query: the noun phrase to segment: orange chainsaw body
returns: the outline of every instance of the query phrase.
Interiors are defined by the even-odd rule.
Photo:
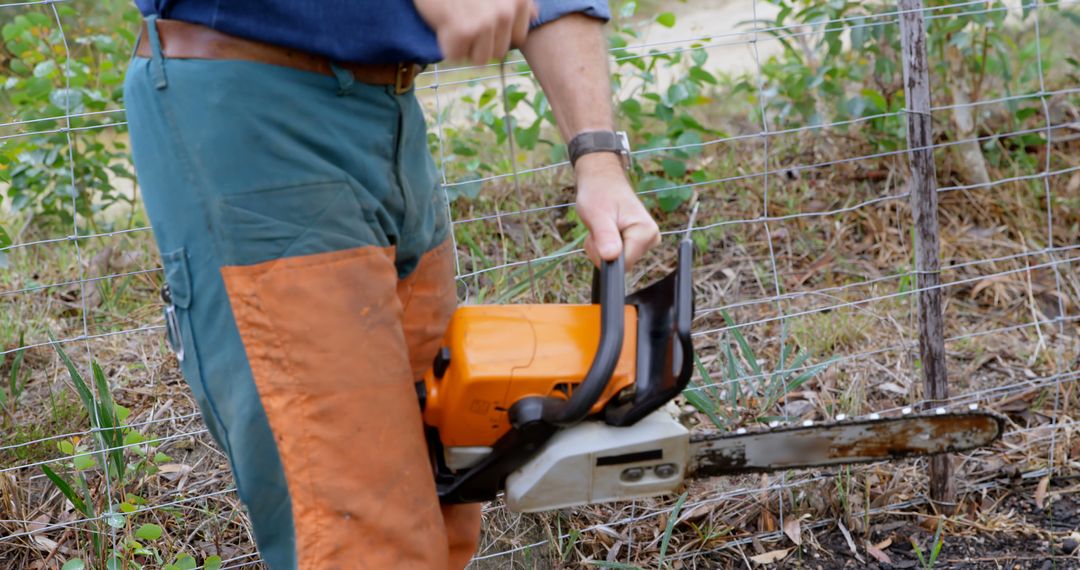
[[[596,353],[600,337],[600,305],[536,305],[515,305],[463,306],[455,311],[443,340],[444,352],[438,357],[449,361],[429,369],[424,378],[426,397],[424,412],[425,424],[437,430],[443,446],[491,446],[510,429],[508,411],[515,402],[527,396],[567,398],[586,375]],[[589,413],[599,413],[614,396],[635,383],[636,308],[627,304],[622,350],[614,372],[603,393]]]

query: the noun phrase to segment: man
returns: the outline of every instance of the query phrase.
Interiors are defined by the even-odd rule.
[[[240,496],[249,511],[262,558],[275,570],[356,568],[439,569],[464,567],[476,548],[480,522],[479,505],[439,506],[413,384],[430,364],[456,302],[448,219],[411,81],[420,66],[445,58],[482,63],[502,57],[513,45],[522,49],[549,97],[563,138],[613,129],[603,22],[610,15],[604,0],[214,0],[136,0],[147,21],[124,85],[135,163],[165,269],[167,334],[214,438],[228,456]],[[587,134],[574,146],[578,212],[591,232],[585,245],[593,261],[625,255],[630,264],[659,239],[657,228],[628,184],[619,156]]]

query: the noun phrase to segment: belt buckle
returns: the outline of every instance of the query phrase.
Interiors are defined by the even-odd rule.
[[[415,66],[410,63],[398,63],[395,75],[395,92],[399,95],[406,93],[412,89],[415,76]]]

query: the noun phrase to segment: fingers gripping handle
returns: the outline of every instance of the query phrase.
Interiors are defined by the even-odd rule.
[[[563,400],[552,398],[545,399],[543,407],[543,420],[550,424],[563,426],[575,424],[584,419],[606,388],[621,354],[624,337],[625,285],[625,256],[621,254],[615,261],[603,261],[599,275],[599,287],[594,287],[593,302],[599,303],[601,312],[600,337],[595,357],[583,381],[575,387],[569,399]]]

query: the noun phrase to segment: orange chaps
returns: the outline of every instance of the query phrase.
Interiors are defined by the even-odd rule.
[[[292,499],[300,568],[463,568],[475,550],[480,526],[480,505],[438,505],[414,383],[429,368],[456,303],[452,253],[447,242],[424,256],[412,274],[398,281],[392,249],[371,247],[271,261],[251,266],[223,268],[222,272],[258,390],[277,441]]]

